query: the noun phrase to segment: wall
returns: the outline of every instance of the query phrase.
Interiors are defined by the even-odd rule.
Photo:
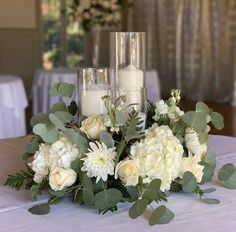
[[[40,23],[40,0],[0,0],[0,74],[11,74],[20,76],[24,81],[28,93],[30,93],[32,82],[33,77],[34,73],[37,68],[41,67],[41,37],[40,32],[41,28]]]

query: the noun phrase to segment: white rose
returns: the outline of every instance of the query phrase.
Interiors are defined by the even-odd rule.
[[[136,164],[133,160],[126,159],[118,163],[116,167],[115,173],[115,177],[117,180],[118,176],[120,180],[127,186],[135,186],[138,184],[139,174],[138,166]]]
[[[203,170],[204,166],[200,165],[199,163],[201,160],[201,158],[195,155],[196,156],[184,157],[182,158],[180,167],[179,176],[180,177],[182,178],[185,172],[188,171],[192,172],[192,173],[196,178],[197,182],[201,182],[203,175]]]
[[[53,169],[52,169],[49,175],[49,184],[51,188],[55,191],[62,190],[62,189],[70,186],[74,184],[76,180],[77,176],[77,173],[73,170],[69,168],[65,169],[63,168],[57,167]]]
[[[189,151],[195,155],[201,156],[202,152],[202,148],[200,143],[198,139],[198,134],[191,128],[186,128],[185,134],[185,138],[186,146]]]
[[[102,115],[98,116],[93,116],[89,117],[82,122],[82,127],[80,128],[82,132],[86,133],[87,136],[92,139],[98,139],[100,135],[101,132],[106,130],[106,128],[104,124],[104,116],[100,116]]]

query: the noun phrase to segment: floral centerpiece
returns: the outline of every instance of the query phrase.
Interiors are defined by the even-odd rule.
[[[74,0],[75,17],[82,26],[85,31],[88,31],[93,27],[97,25],[104,26],[113,26],[118,27],[121,23],[121,19],[122,9],[124,8],[124,4],[122,0]]]
[[[178,106],[180,99],[180,91],[172,90],[170,98],[166,101],[162,100],[156,103],[148,103],[146,130],[141,127],[142,121],[132,106],[126,106],[124,97],[120,96],[113,104],[108,96],[104,96],[103,100],[107,111],[107,115],[93,115],[86,118],[79,113],[76,102],[72,101],[68,106],[63,102],[57,103],[52,107],[49,114],[40,113],[32,118],[30,123],[33,128],[32,140],[27,144],[23,158],[26,163],[26,169],[9,176],[5,184],[18,189],[24,187],[32,191],[34,200],[47,189],[51,197],[48,202],[33,207],[28,210],[34,214],[46,214],[50,211],[50,207],[68,197],[76,203],[93,207],[101,213],[118,210],[117,204],[128,202],[133,203],[128,212],[131,218],[136,218],[144,214],[148,206],[157,204],[149,218],[149,225],[169,223],[174,217],[174,213],[161,202],[166,202],[170,192],[183,192],[197,195],[202,203],[217,204],[220,200],[213,198],[208,198],[204,195],[216,190],[214,188],[206,189],[202,188],[203,184],[212,180],[216,163],[215,154],[207,151],[206,145],[210,128],[210,124],[217,129],[223,129],[223,118],[219,113],[215,112],[202,102],[196,103],[196,110],[184,113]],[[225,164],[219,172],[218,177],[221,184],[228,188],[236,188],[236,168],[231,164]],[[67,83],[57,83],[50,91],[51,95],[66,97],[72,97],[74,86]]]

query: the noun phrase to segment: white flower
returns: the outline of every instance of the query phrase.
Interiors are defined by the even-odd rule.
[[[160,116],[160,115],[165,114],[169,113],[168,112],[168,105],[162,100],[160,100],[160,101],[156,103],[155,116],[153,116],[153,119],[157,121],[159,120]]]
[[[87,136],[92,139],[98,139],[100,135],[101,132],[106,130],[106,128],[104,124],[105,118],[103,115],[99,115],[97,116],[91,116],[82,121],[82,127],[80,128],[82,132],[86,133]]]
[[[55,142],[51,145],[51,149],[49,150],[50,156],[49,162],[50,166],[50,168],[59,167],[66,168],[70,168],[71,166],[71,162],[78,158],[81,158],[81,155],[78,148],[76,144],[71,143],[67,138],[62,135],[61,135],[59,140]]]
[[[49,164],[49,159],[48,154],[49,156],[49,150],[51,146],[46,144],[41,144],[39,147],[39,151],[38,151],[35,153],[33,162],[29,164],[29,165],[35,173],[34,177],[34,181],[37,183],[41,183],[44,177],[45,177],[48,175],[50,167]]]
[[[115,171],[115,177],[117,180],[118,176],[120,180],[127,186],[136,186],[138,183],[139,176],[139,172],[138,167],[134,160],[126,159],[117,164]]]
[[[195,155],[195,156],[186,157],[182,157],[180,168],[179,175],[180,178],[182,178],[185,172],[188,171],[193,172],[191,173],[195,176],[198,183],[201,182],[203,176],[203,172],[204,166],[203,166],[198,163],[202,160],[201,159],[200,157]]]
[[[55,191],[61,190],[67,187],[69,187],[75,183],[77,177],[77,173],[73,170],[69,168],[65,169],[63,168],[57,167],[53,169],[52,169],[49,176],[49,184],[51,188]]]
[[[101,144],[98,142],[94,143],[90,142],[90,147],[89,152],[85,154],[87,156],[81,160],[84,160],[83,166],[80,170],[87,172],[88,177],[96,177],[96,182],[98,182],[101,178],[103,181],[107,181],[108,175],[114,175],[114,167],[115,163],[114,160],[116,155],[115,148],[107,148],[105,144]]]
[[[131,157],[137,164],[139,168],[140,175],[143,179],[144,183],[148,183],[157,178],[161,179],[161,191],[169,190],[171,182],[178,176],[180,165],[181,160],[183,152],[183,148],[178,139],[174,136],[172,132],[168,126],[159,126],[155,123],[151,128],[146,131],[145,138],[131,146]]]
[[[202,147],[198,139],[198,134],[191,128],[186,128],[185,135],[185,140],[187,149],[193,154],[196,155],[201,156],[202,152]]]

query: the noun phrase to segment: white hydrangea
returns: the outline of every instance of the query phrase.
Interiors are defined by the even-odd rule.
[[[155,115],[153,117],[154,120],[157,121],[159,120],[160,116],[160,115],[167,114],[168,112],[168,105],[163,101],[165,100],[161,100],[159,101],[155,104],[156,108],[155,111]]]
[[[137,162],[139,169],[140,176],[143,178],[144,183],[148,183],[154,179],[158,178],[162,180],[161,187],[162,191],[170,189],[170,185],[173,180],[178,176],[180,165],[181,160],[183,152],[183,148],[178,139],[174,136],[172,132],[168,126],[158,126],[157,124],[153,124],[151,128],[146,131],[146,135],[144,139],[138,142],[131,146],[131,158]]]
[[[87,172],[88,177],[96,177],[96,182],[98,182],[101,178],[103,181],[107,181],[108,175],[114,175],[114,168],[115,164],[114,160],[116,155],[115,148],[107,148],[105,144],[104,143],[100,144],[99,142],[94,143],[90,142],[90,147],[89,152],[85,154],[87,156],[81,160],[85,160],[82,167],[81,170]]]
[[[35,173],[34,177],[34,181],[37,183],[41,183],[44,177],[45,177],[49,174],[50,170],[57,167],[66,168],[70,168],[71,166],[71,162],[78,158],[82,158],[78,148],[76,144],[71,143],[67,138],[62,135],[60,135],[60,139],[52,144],[51,145],[45,144],[41,144],[38,151],[35,153],[33,162],[29,164]]]

